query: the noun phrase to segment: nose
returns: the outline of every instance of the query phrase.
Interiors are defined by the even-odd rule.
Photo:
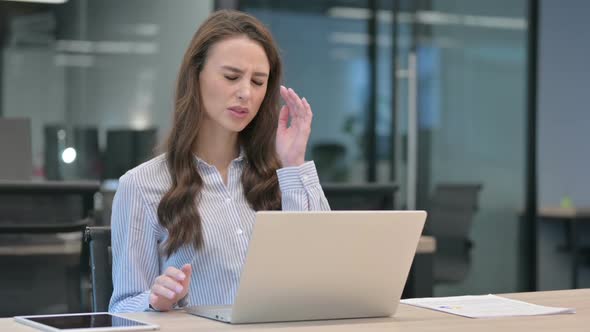
[[[239,100],[243,101],[247,101],[250,99],[251,95],[251,88],[250,84],[241,84],[237,92],[237,96]]]

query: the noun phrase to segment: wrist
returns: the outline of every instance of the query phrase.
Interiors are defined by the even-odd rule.
[[[282,167],[298,167],[304,164],[305,162],[304,158],[300,158],[302,159],[292,160],[290,160],[282,161]]]
[[[160,312],[166,312],[171,310],[173,306],[173,305],[161,307],[158,305],[154,305],[156,304],[149,303],[149,308],[152,310]]]

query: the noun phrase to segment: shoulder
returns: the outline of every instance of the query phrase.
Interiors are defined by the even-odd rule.
[[[120,181],[124,181],[131,177],[135,182],[156,178],[165,177],[170,177],[170,175],[167,166],[166,158],[166,154],[161,154],[141,164],[126,172],[120,179]]]
[[[118,190],[133,191],[142,195],[147,203],[157,204],[166,191],[167,192],[170,187],[172,182],[168,169],[165,153],[158,156],[145,162],[126,172],[119,180]]]

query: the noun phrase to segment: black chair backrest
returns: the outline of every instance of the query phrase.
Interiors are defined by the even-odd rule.
[[[338,182],[347,180],[349,173],[346,157],[347,155],[347,147],[341,143],[333,142],[319,142],[311,146],[311,156],[315,163],[319,177],[322,182],[333,181]]]
[[[428,233],[436,237],[468,238],[470,232],[472,221],[477,210],[477,205],[479,193],[482,187],[482,184],[441,184],[436,186],[435,190],[428,209],[428,216],[427,229]]]
[[[394,198],[398,187],[395,183],[377,184],[372,183],[362,184],[350,184],[322,183],[323,190],[332,210],[394,210]]]
[[[92,308],[93,312],[101,312],[108,311],[109,302],[113,291],[112,276],[111,232],[111,227],[101,226],[99,227],[87,227],[85,238],[89,248],[91,276],[92,290]]]
[[[428,215],[426,227],[426,233],[435,237],[437,244],[436,252],[434,256],[434,278],[436,283],[447,282],[459,282],[465,278],[470,268],[472,242],[469,238],[471,227],[477,208],[478,197],[482,187],[480,184],[439,184],[435,190],[428,209]]]

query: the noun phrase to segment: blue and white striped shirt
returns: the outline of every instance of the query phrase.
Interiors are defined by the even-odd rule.
[[[163,255],[161,249],[168,236],[167,230],[158,223],[157,210],[161,198],[171,186],[171,178],[166,163],[165,155],[161,155],[129,171],[121,177],[113,204],[111,224],[112,229],[113,283],[114,288],[110,303],[109,310],[113,312],[143,311],[148,309],[150,289],[156,278],[169,266],[178,268],[188,263],[192,264],[193,270],[189,292],[186,298],[187,305],[214,305],[229,304],[233,302],[255,219],[255,212],[249,205],[245,197],[241,181],[245,160],[243,153],[231,162],[228,171],[228,182],[226,186],[216,168],[195,157],[197,168],[203,180],[202,195],[198,205],[203,227],[204,246],[197,251],[192,245],[185,245],[169,257]],[[298,167],[288,167],[277,170],[282,199],[282,211],[326,210],[330,209],[319,182],[314,163],[310,161]]]

